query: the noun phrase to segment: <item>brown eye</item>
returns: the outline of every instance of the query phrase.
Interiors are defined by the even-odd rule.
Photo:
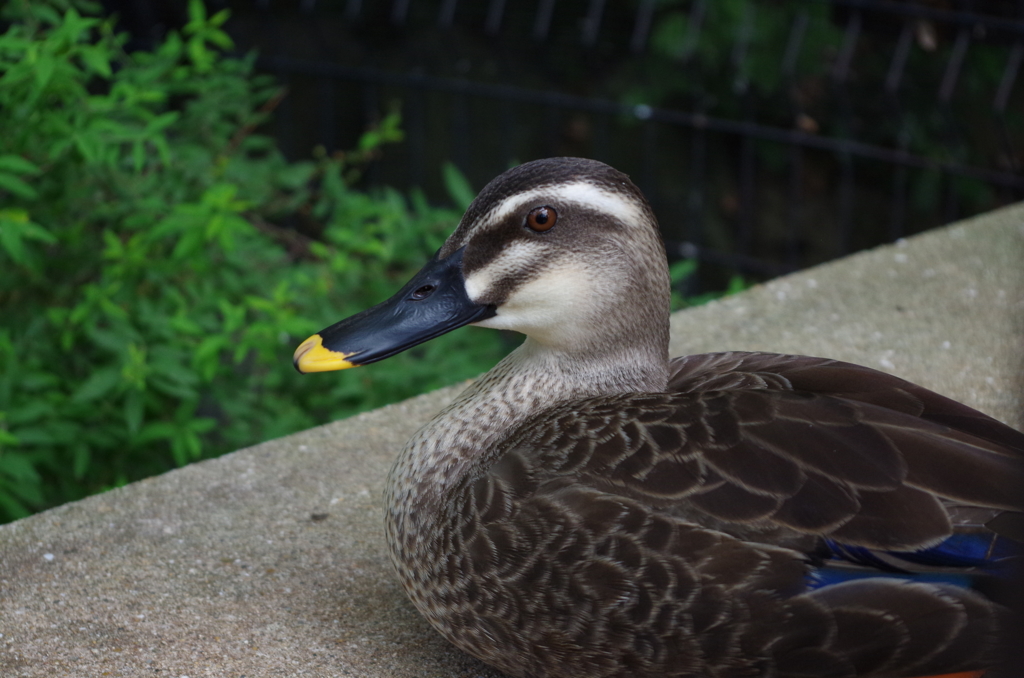
[[[538,232],[542,232],[550,230],[555,224],[557,220],[557,215],[554,209],[550,207],[544,206],[532,209],[528,214],[526,218],[526,225],[531,229]]]

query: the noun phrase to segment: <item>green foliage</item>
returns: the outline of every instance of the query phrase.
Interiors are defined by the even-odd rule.
[[[0,37],[0,254],[0,522],[195,461],[375,407],[476,375],[491,366],[507,348],[500,334],[468,327],[361,371],[300,376],[291,367],[291,352],[304,337],[391,295],[441,244],[475,194],[464,177],[450,164],[442,172],[455,209],[432,208],[421,193],[361,192],[352,188],[365,164],[402,137],[398,114],[387,115],[348,152],[329,156],[320,149],[307,161],[288,162],[259,127],[286,93],[268,78],[252,73],[252,58],[227,58],[221,52],[232,44],[222,29],[227,13],[208,15],[200,0],[189,0],[189,23],[150,52],[127,54],[110,21],[96,18],[97,6],[77,0],[22,0],[5,4],[0,17],[9,27]],[[672,268],[676,284],[693,273],[691,263]],[[677,306],[694,304],[677,296]]]
[[[734,273],[729,279],[725,290],[707,292],[699,294],[685,294],[683,290],[689,280],[696,279],[699,263],[697,259],[681,259],[670,264],[669,271],[672,289],[671,294],[671,307],[672,311],[703,305],[711,301],[749,289],[752,285],[740,275]]]
[[[299,377],[290,366],[292,349],[306,336],[391,294],[439,246],[458,219],[458,212],[431,207],[421,195],[385,191],[371,195],[351,188],[362,167],[385,144],[401,140],[398,115],[388,115],[349,152],[289,164],[259,128],[283,94],[271,80],[252,74],[252,59],[225,58],[224,11],[209,17],[199,0],[189,2],[190,21],[181,33],[171,33],[153,52],[126,54],[109,21],[82,14],[91,6],[66,0],[7,3],[2,17],[10,26],[0,38],[0,254],[0,521],[12,518],[191,462],[390,402],[476,374],[491,365],[505,350],[499,335],[470,327],[368,370]],[[447,173],[455,201],[464,202],[469,191],[462,177]]]

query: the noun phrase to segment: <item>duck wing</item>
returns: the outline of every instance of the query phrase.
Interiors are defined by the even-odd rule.
[[[914,550],[936,545],[951,534],[950,509],[958,505],[1002,511],[1024,511],[1024,434],[965,406],[897,378],[862,367],[818,359],[764,354],[715,354],[676,361],[671,391],[663,394],[624,394],[567,403],[552,409],[510,434],[506,447],[527,451],[532,467],[548,478],[571,476],[595,488],[636,499],[646,505],[682,515],[695,522],[749,538],[758,532],[780,538],[796,533],[826,537],[845,544],[873,549]]]
[[[952,535],[957,513],[970,507],[992,514],[1024,511],[1024,435],[974,410],[897,378],[853,365],[804,357],[730,353],[675,360],[670,392],[599,397],[562,404],[523,424],[507,437],[494,464],[456,489],[443,551],[463,555],[447,565],[472,587],[458,605],[476,619],[475,638],[461,637],[456,644],[516,675],[639,675],[917,676],[981,668],[993,664],[1006,611],[978,593],[946,583],[878,575],[815,587],[813,546],[828,543],[867,551],[916,552],[938,547]],[[501,657],[488,654],[488,639],[501,638]]]
[[[679,357],[670,362],[669,391],[694,393],[717,390],[757,390],[796,391],[834,395],[853,401],[874,404],[952,428],[1004,446],[1006,450],[1024,459],[1024,434],[981,412],[901,378],[863,366],[825,358],[757,352],[722,352]]]

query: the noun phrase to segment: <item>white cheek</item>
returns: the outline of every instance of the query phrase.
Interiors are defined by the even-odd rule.
[[[506,302],[499,307],[496,316],[474,324],[484,327],[518,331],[543,344],[561,346],[577,343],[580,334],[585,328],[594,309],[590,301],[593,297],[594,283],[589,272],[584,267],[562,266],[547,271],[516,289]]]

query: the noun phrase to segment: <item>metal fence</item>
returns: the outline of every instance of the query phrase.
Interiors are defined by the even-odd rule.
[[[316,144],[330,151],[345,148],[389,106],[400,106],[408,141],[384,154],[367,176],[370,183],[423,187],[433,199],[443,200],[440,166],[452,160],[477,188],[511,164],[547,155],[576,154],[602,159],[629,173],[651,199],[673,256],[696,257],[710,265],[703,285],[716,285],[730,271],[761,278],[804,267],[1024,198],[1024,100],[1018,80],[1024,55],[1024,1],[949,0],[941,4],[874,0],[707,1],[471,0],[256,0],[217,3],[234,11],[228,27],[241,49],[259,49],[258,67],[282,79],[290,90],[276,114],[276,134],[290,157],[306,156]]]

